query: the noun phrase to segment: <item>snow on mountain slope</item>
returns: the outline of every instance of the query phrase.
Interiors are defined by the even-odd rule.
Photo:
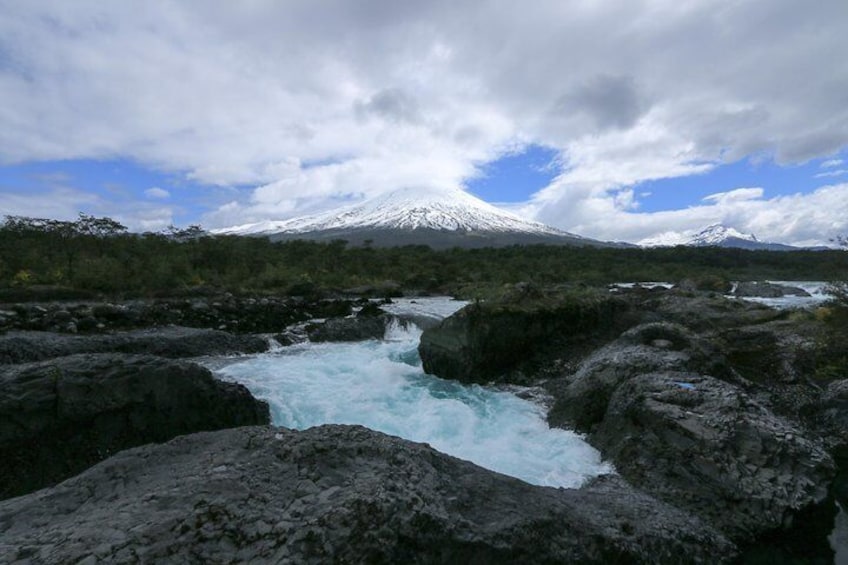
[[[654,237],[640,241],[639,245],[646,247],[685,245],[690,246],[721,246],[730,241],[744,241],[756,244],[761,242],[752,234],[745,234],[735,229],[719,224],[713,224],[697,232],[692,231],[678,232],[667,232]]]
[[[741,240],[753,242],[758,242],[758,239],[752,234],[745,234],[735,229],[718,224],[714,224],[705,228],[690,239],[688,245],[704,246],[717,245],[721,245],[731,238]]]
[[[651,238],[640,241],[639,245],[645,247],[672,246],[680,245],[700,247],[711,246],[756,250],[789,251],[803,248],[780,243],[762,241],[752,234],[746,234],[732,228],[718,224],[713,224],[699,231],[667,232]],[[815,250],[824,248],[805,248]]]
[[[578,237],[534,221],[528,221],[485,202],[461,190],[438,190],[409,188],[381,195],[360,204],[330,211],[325,213],[282,221],[268,221],[218,230],[217,233],[248,235],[283,233],[304,233],[330,230],[386,228],[408,230],[422,229],[456,231],[509,233],[522,233]]]

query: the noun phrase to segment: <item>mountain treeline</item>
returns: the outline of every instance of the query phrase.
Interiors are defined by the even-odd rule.
[[[678,281],[691,278],[708,289],[713,284],[717,291],[726,280],[848,280],[848,251],[754,251],[738,249],[685,247],[638,249],[550,246],[516,246],[500,248],[433,250],[423,245],[390,248],[350,247],[342,240],[323,243],[304,241],[273,242],[261,237],[211,236],[196,226],[181,230],[174,228],[158,233],[133,234],[111,218],[98,218],[81,214],[76,222],[9,216],[0,225],[0,289],[50,287],[127,296],[177,295],[206,289],[296,294],[318,289],[341,289],[369,285],[382,286],[389,280],[404,289],[434,292],[453,292],[523,281],[545,284],[568,282],[603,284],[619,281]]]

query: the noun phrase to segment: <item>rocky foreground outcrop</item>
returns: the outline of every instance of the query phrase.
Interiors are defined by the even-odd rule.
[[[736,541],[748,542],[765,532],[791,525],[794,513],[821,505],[828,497],[828,486],[836,474],[836,466],[821,441],[809,437],[797,424],[780,417],[743,390],[744,381],[734,374],[725,357],[708,341],[675,324],[655,323],[636,327],[589,357],[575,373],[549,386],[557,398],[549,417],[552,423],[590,433],[589,441],[614,463],[619,472],[633,484],[708,521]],[[832,507],[823,511],[832,518]]]
[[[125,354],[143,350],[170,357],[222,353],[225,347],[247,349],[249,342],[225,333],[178,328],[77,338],[52,334],[0,336],[0,364],[78,354],[0,369],[0,490],[8,496],[49,485],[109,457],[76,477],[41,491],[0,502],[0,562],[181,562],[554,563],[678,563],[682,562],[829,563],[834,557],[826,537],[834,523],[835,499],[848,508],[848,387],[843,380],[823,381],[815,375],[817,318],[789,314],[707,293],[664,291],[602,296],[588,292],[558,294],[523,286],[500,302],[474,304],[424,333],[420,349],[426,371],[467,382],[500,382],[543,385],[551,397],[550,424],[577,429],[615,465],[619,475],[597,478],[579,490],[534,487],[416,444],[357,427],[325,426],[301,432],[261,426],[181,436],[163,445],[147,445],[108,456],[120,449],[200,430],[267,422],[267,407],[236,385],[215,381],[206,370],[184,362]],[[346,308],[324,323],[299,328],[316,341],[381,337],[388,319],[375,305],[354,318]],[[122,351],[126,353],[79,355],[83,351]]]
[[[733,547],[724,537],[700,521],[634,490],[615,477],[602,477],[578,491],[538,487],[481,468],[417,444],[358,427],[324,426],[299,432],[267,427],[242,428],[180,437],[166,444],[128,450],[53,488],[0,503],[0,561],[5,563],[134,562],[434,563],[718,563],[734,557]]]
[[[713,345],[679,324],[664,322],[655,322],[638,326],[625,332],[617,339],[593,352],[567,378],[553,379],[546,385],[555,400],[548,416],[549,422],[555,426],[572,428],[585,433],[591,433],[603,419],[612,395],[620,385],[635,375],[657,372],[689,372],[693,374],[711,374],[732,378],[733,374],[721,352]]]
[[[207,369],[194,364],[145,355],[87,354],[0,368],[0,498],[15,496],[54,484],[77,473],[123,449],[151,442],[164,442],[180,434],[238,426],[269,423],[268,405],[254,399],[243,385],[218,381]]]
[[[823,504],[828,499],[828,487],[836,472],[834,462],[821,443],[806,436],[800,428],[774,414],[729,383],[703,375],[670,372],[637,375],[618,387],[610,400],[606,413],[591,441],[614,462],[626,479],[658,497],[703,518],[737,541],[748,542],[767,531],[792,526],[794,513]],[[835,509],[832,504],[823,511],[832,518]]]
[[[816,381],[817,337],[824,330],[813,315],[790,314],[708,293],[675,292],[619,294],[630,308],[616,311],[604,326],[614,328],[630,324],[631,328],[592,351],[581,353],[556,335],[545,335],[535,348],[516,349],[512,359],[470,345],[506,328],[501,312],[512,305],[499,303],[474,311],[469,308],[423,335],[421,351],[425,369],[442,377],[456,376],[456,366],[467,363],[481,380],[543,385],[553,399],[549,415],[550,424],[580,430],[630,484],[712,525],[750,555],[759,551],[767,563],[779,558],[802,558],[802,562],[829,563],[834,556],[827,540],[837,511],[833,500],[848,501],[848,435],[843,430],[848,418],[847,386]],[[524,320],[513,316],[506,335],[519,335],[527,329],[532,336],[546,309],[552,315],[549,296],[523,304]],[[513,381],[515,368],[536,357],[541,350],[545,354],[536,371]]]

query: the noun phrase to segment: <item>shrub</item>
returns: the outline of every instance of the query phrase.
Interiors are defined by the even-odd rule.
[[[33,283],[33,273],[29,270],[25,269],[17,272],[13,277],[11,282],[12,286],[20,287],[24,287],[28,286]]]

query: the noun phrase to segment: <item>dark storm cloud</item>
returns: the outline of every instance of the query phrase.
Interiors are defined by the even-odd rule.
[[[416,101],[401,89],[391,88],[379,91],[365,102],[356,101],[355,110],[360,116],[374,115],[385,118],[391,121],[413,123],[420,120],[420,114],[419,107]]]
[[[597,75],[584,84],[578,86],[574,91],[563,96],[557,104],[557,111],[567,115],[580,115],[589,118],[595,128],[603,130],[611,128],[626,129],[632,127],[640,117],[649,107],[638,91],[633,77],[623,76]]]

